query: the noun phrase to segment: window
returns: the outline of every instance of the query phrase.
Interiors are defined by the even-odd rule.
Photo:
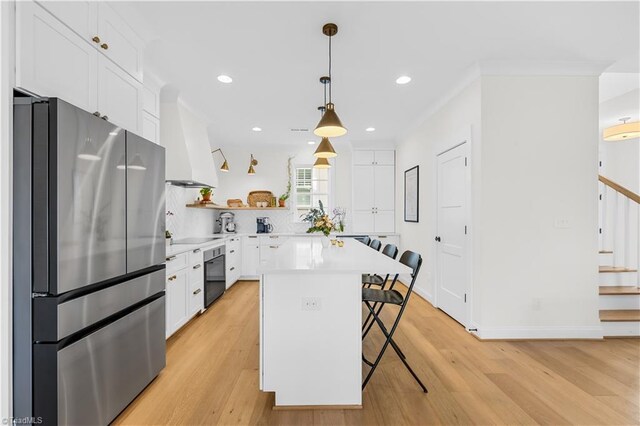
[[[295,167],[295,174],[294,197],[298,221],[302,215],[306,215],[311,209],[319,207],[319,201],[322,201],[324,207],[326,212],[330,212],[330,174],[328,169],[315,169],[310,165],[301,165]]]

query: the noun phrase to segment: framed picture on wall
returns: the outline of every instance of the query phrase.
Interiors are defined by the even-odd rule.
[[[404,222],[419,222],[419,166],[416,166],[405,171],[404,176]]]

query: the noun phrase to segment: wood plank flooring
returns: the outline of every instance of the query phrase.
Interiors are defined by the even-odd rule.
[[[202,424],[211,425],[328,425],[527,424],[640,425],[640,339],[614,339],[599,341],[482,342],[467,333],[452,319],[417,296],[412,297],[395,338],[429,389],[429,394],[422,393],[393,351],[388,350],[364,393],[362,410],[272,410],[273,395],[258,391],[258,284],[254,281],[244,281],[236,284],[204,314],[194,320],[170,339],[167,346],[167,366],[160,375],[113,423],[120,425]],[[382,343],[382,334],[376,329],[364,343],[365,354],[374,355]]]

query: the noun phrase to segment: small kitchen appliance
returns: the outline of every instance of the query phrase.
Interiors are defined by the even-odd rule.
[[[221,227],[221,233],[225,234],[230,233],[236,233],[237,226],[235,222],[235,214],[231,212],[224,212],[220,214],[218,221]]]
[[[258,217],[257,220],[257,233],[271,233],[273,230],[273,226],[270,222],[270,218],[266,217]]]

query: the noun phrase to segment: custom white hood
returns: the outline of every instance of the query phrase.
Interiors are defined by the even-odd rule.
[[[161,139],[166,149],[166,181],[175,185],[191,187],[216,187],[218,183],[217,171],[212,158],[206,123],[189,110],[172,90],[163,88],[160,105],[161,123],[160,127]]]

